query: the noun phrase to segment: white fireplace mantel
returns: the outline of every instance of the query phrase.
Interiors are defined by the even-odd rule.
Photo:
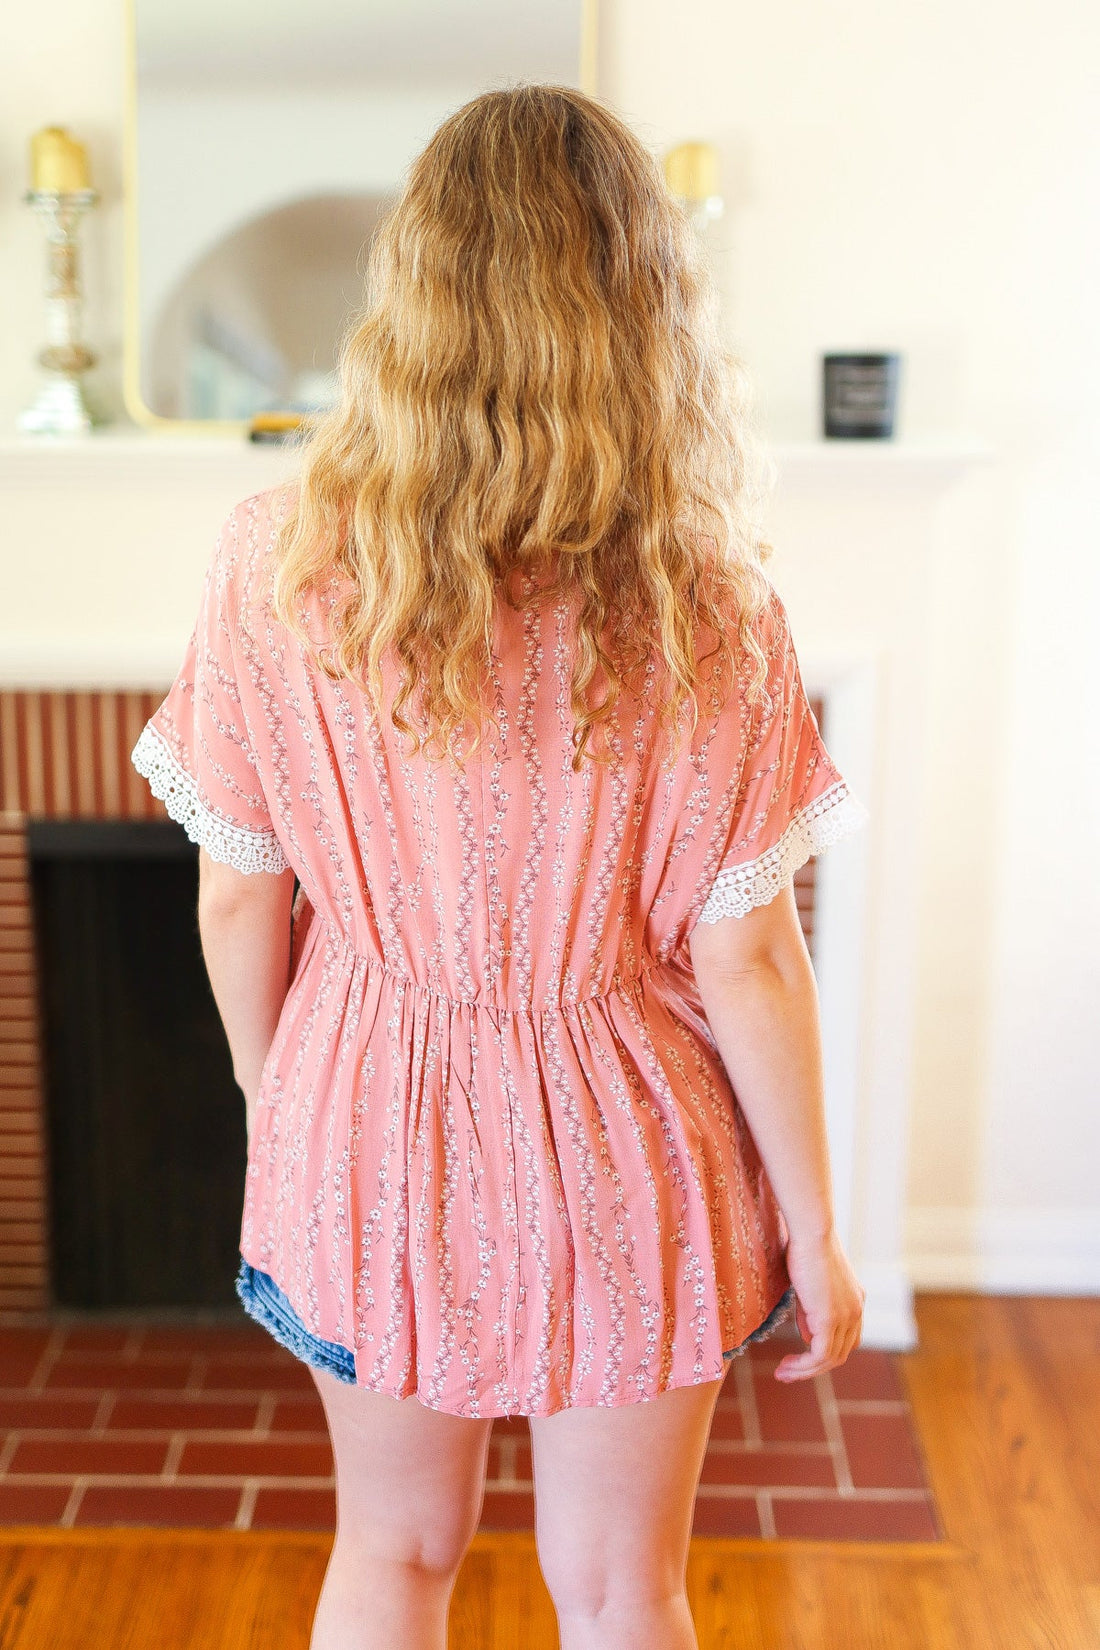
[[[118,425],[82,438],[12,437],[0,440],[0,564],[6,601],[0,617],[0,687],[146,687],[171,681],[194,616],[201,579],[219,523],[236,502],[295,473],[294,450],[202,435],[170,435]],[[826,441],[772,444],[780,501],[934,497],[989,450],[976,441],[942,440],[916,443],[887,441]]]
[[[867,829],[830,849],[819,862],[814,948],[821,993],[829,1134],[838,1225],[865,1289],[864,1345],[902,1349],[917,1344],[911,1285],[903,1263],[906,1161],[911,1091],[919,871],[922,853],[924,698],[929,671],[928,583],[945,494],[993,451],[978,439],[772,443],[778,476],[767,533],[776,549],[769,570],[787,606],[807,685],[825,700],[824,731],[830,752],[871,815]],[[5,599],[0,621],[0,688],[162,688],[173,678],[197,610],[201,582],[219,524],[236,502],[295,473],[294,450],[198,436],[170,436],[117,429],[79,440],[0,439],[0,573]]]
[[[263,486],[268,475],[282,475],[294,463],[288,449],[199,432],[177,434],[120,424],[99,429],[88,437],[0,436],[0,488],[33,486],[58,476],[110,485],[121,480],[168,481],[199,468],[209,472],[221,469],[226,475],[255,473]],[[817,484],[859,477],[868,482],[896,485],[951,471],[991,455],[983,440],[951,435],[940,439],[779,441],[767,444],[785,477],[811,479]]]

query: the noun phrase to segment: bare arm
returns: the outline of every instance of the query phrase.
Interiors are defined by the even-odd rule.
[[[200,848],[199,867],[198,921],[203,953],[213,994],[227,1034],[235,1077],[245,1096],[247,1132],[251,1139],[255,1103],[262,1069],[283,1007],[290,976],[290,917],[294,883],[294,872],[245,874],[212,858]]]
[[[792,890],[789,886],[771,901],[742,917],[726,917],[713,924],[696,924],[688,943],[701,1000],[725,1066],[790,1230],[788,1266],[798,1299],[800,1329],[814,1343],[809,1353],[780,1362],[787,1375],[808,1375],[842,1362],[859,1338],[863,1294],[836,1236],[825,1115],[817,989]]]
[[[751,1129],[792,1235],[807,1239],[826,1236],[835,1225],[825,1119],[819,1015],[816,985],[792,890],[789,886],[770,902],[741,917],[726,917],[713,924],[696,924],[688,943],[701,999],[724,1064]]]

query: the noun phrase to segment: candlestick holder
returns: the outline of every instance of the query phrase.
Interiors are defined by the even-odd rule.
[[[81,216],[97,202],[99,195],[93,188],[70,192],[30,189],[23,197],[45,224],[47,259],[45,286],[46,316],[46,342],[36,359],[49,376],[34,402],[18,418],[19,429],[32,433],[77,435],[89,432],[94,427],[81,384],[81,375],[98,360],[96,356],[81,340],[83,296],[80,282],[78,233]]]

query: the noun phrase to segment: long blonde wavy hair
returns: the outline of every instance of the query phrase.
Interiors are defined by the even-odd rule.
[[[769,550],[757,532],[762,453],[748,424],[748,373],[720,342],[715,294],[684,212],[668,192],[655,159],[625,124],[598,101],[570,88],[533,84],[479,95],[445,120],[411,167],[404,190],[374,235],[369,254],[366,303],[341,342],[339,401],[318,422],[303,449],[300,478],[277,532],[273,600],[276,616],[309,643],[326,675],[355,680],[382,703],[381,658],[388,647],[401,667],[392,723],[428,756],[454,754],[455,735],[472,721],[478,748],[496,600],[519,609],[572,592],[578,603],[572,691],[574,770],[579,769],[591,736],[646,665],[664,670],[652,699],[670,730],[688,702],[698,723],[696,625],[705,623],[753,700],[764,684],[765,660],[752,631],[770,588],[760,568]],[[311,637],[301,600],[327,589],[325,638]],[[419,729],[404,712],[417,686]],[[603,671],[602,696],[591,705],[591,684]]]

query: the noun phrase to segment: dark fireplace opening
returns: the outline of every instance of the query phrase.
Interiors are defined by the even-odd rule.
[[[66,1308],[240,1308],[234,1292],[246,1165],[245,1107],[203,961],[196,917],[198,850],[173,821],[29,820],[28,826],[46,1109],[51,1292],[53,1305]]]

